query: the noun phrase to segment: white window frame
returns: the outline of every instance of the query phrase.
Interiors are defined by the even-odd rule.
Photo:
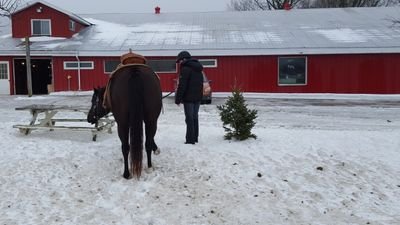
[[[176,66],[175,65],[175,70],[167,71],[158,71],[154,70],[154,72],[156,72],[157,74],[170,73],[168,74],[172,73],[176,73],[178,71]],[[150,60],[154,62],[157,61],[161,61],[170,60],[168,59],[158,59],[154,60]],[[172,59],[171,61],[173,61]]]
[[[277,78],[278,86],[306,86],[308,82],[308,57],[306,56],[280,56],[278,57],[277,74]],[[305,58],[305,80],[304,84],[282,84],[280,83],[280,79],[279,77],[280,73],[279,69],[280,61],[281,58]]]
[[[204,68],[217,68],[218,66],[217,59],[199,59],[200,64],[202,61],[214,61],[214,65],[203,65]]]
[[[74,20],[70,19],[69,22],[69,30],[71,31],[75,31],[76,29],[76,24]]]
[[[103,67],[104,73],[105,74],[111,74],[113,71],[110,72],[106,71],[106,62],[109,61],[113,61],[117,62],[120,60],[103,60],[103,65],[104,69]],[[117,69],[116,67],[115,70]]]
[[[52,35],[52,31],[51,27],[52,29],[51,23],[51,19],[31,19],[31,32],[32,36],[50,36]],[[33,23],[35,21],[39,21],[43,22],[44,21],[48,21],[49,25],[49,34],[34,34]]]
[[[10,80],[10,73],[9,62],[7,61],[0,61],[0,64],[5,64],[7,69],[7,78],[1,78],[0,76],[0,80]]]
[[[90,70],[94,69],[94,62],[92,61],[79,61],[79,66],[74,67],[67,67],[67,64],[70,63],[78,63],[78,61],[65,61],[64,60],[63,65],[64,70],[79,70],[77,69],[84,70]],[[89,67],[84,67],[80,66],[83,63],[89,63],[92,65]]]

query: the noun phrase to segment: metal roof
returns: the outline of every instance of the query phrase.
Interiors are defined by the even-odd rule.
[[[380,8],[340,8],[318,9],[302,9],[267,11],[253,11],[239,12],[235,11],[196,13],[127,14],[85,14],[80,16],[94,24],[69,39],[61,40],[51,40],[35,42],[31,45],[32,55],[70,55],[91,56],[119,56],[131,49],[146,56],[175,56],[180,50],[189,50],[193,55],[206,56],[229,55],[233,56],[248,55],[288,55],[311,54],[400,53],[400,24],[394,24],[393,19],[400,19],[400,7],[384,7]],[[24,53],[19,39],[0,36],[0,55],[19,55]]]

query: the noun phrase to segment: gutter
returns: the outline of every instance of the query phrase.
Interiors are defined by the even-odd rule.
[[[77,51],[75,56],[77,60],[78,66],[78,91],[81,91],[81,73],[80,62],[79,55],[79,51]]]

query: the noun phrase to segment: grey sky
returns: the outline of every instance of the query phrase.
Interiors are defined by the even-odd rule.
[[[78,14],[83,13],[122,13],[126,12],[145,13],[150,13],[154,12],[154,8],[157,6],[161,7],[161,12],[195,12],[218,11],[223,11],[227,10],[227,5],[231,0],[110,0],[43,0],[58,7]]]

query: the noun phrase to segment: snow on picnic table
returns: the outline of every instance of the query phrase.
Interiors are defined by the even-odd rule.
[[[249,107],[258,110],[257,124],[253,131],[259,138],[241,142],[224,140],[222,128],[216,105],[224,103],[226,95],[216,94],[212,105],[202,105],[200,109],[200,142],[195,145],[183,145],[185,129],[183,107],[176,106],[171,98],[165,99],[163,113],[160,117],[156,141],[161,149],[161,154],[153,157],[154,171],[144,172],[140,180],[122,178],[123,165],[120,144],[115,126],[112,134],[100,133],[96,142],[92,142],[90,132],[62,130],[51,131],[39,130],[25,136],[11,126],[29,121],[29,112],[15,110],[13,108],[32,104],[89,105],[91,93],[59,93],[45,96],[24,97],[20,96],[0,96],[0,129],[2,140],[0,144],[0,224],[150,224],[154,225],[175,224],[340,224],[400,224],[400,95],[301,95],[245,94]]]

